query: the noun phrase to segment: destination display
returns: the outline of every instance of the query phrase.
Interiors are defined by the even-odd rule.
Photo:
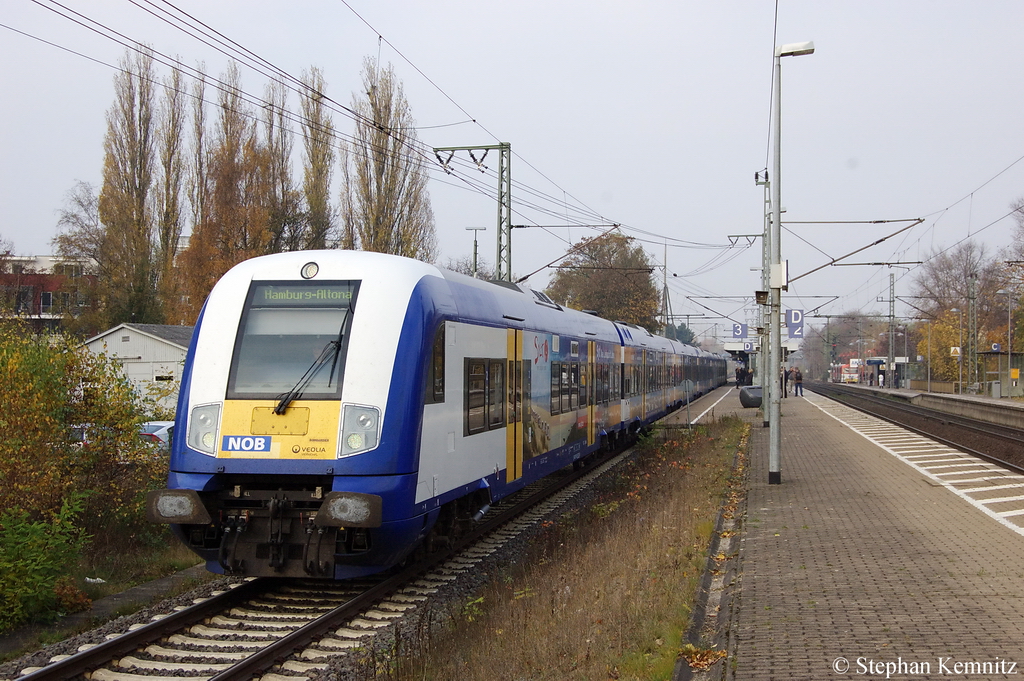
[[[254,287],[252,302],[252,307],[345,307],[351,302],[356,287],[354,282],[310,283],[303,282],[284,284],[259,284]]]

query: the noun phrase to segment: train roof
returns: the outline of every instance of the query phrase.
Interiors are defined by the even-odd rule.
[[[481,280],[427,263],[399,256],[363,251],[323,250],[283,253],[255,258],[237,265],[232,273],[245,279],[277,278],[287,272],[294,276],[302,265],[311,261],[320,263],[320,278],[335,277],[349,271],[363,279],[378,278],[400,288],[414,288],[428,278],[441,285],[441,289],[429,284],[425,289],[431,297],[444,298],[443,290],[450,294],[451,301],[435,300],[451,317],[489,325],[558,333],[577,337],[700,357],[713,357],[707,351],[653,334],[645,328],[629,323],[604,319],[593,313],[576,310],[556,303],[543,292],[513,283]]]
[[[446,281],[460,313],[460,317],[494,325],[558,332],[583,338],[616,342],[622,342],[615,324],[611,321],[557,304],[544,293],[509,282],[485,281],[438,267],[438,271]]]

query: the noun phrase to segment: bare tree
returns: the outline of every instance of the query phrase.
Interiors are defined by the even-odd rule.
[[[357,239],[359,247],[365,250],[397,254],[432,262],[436,258],[437,248],[433,215],[426,187],[427,177],[425,162],[418,149],[413,117],[401,84],[390,65],[382,71],[374,59],[366,57],[363,70],[363,95],[354,97],[352,107],[358,115],[352,149],[342,157],[342,244],[344,248]]]
[[[99,201],[95,188],[87,182],[77,181],[73,188],[66,193],[65,200],[65,207],[59,210],[58,233],[53,242],[59,255],[63,257],[89,260],[93,261],[98,269],[97,274],[104,278],[108,273],[104,267],[108,265],[102,256],[105,233],[99,214]]]
[[[158,289],[161,307],[166,312],[176,304],[177,294],[177,280],[174,274],[175,259],[182,230],[182,195],[184,183],[185,165],[182,144],[185,122],[183,74],[175,67],[164,83],[164,96],[161,103],[158,133],[160,182],[156,195],[156,257],[159,281]]]
[[[914,294],[924,301],[921,307],[932,316],[954,308],[966,311],[970,294],[970,282],[973,276],[978,279],[976,288],[979,331],[988,325],[992,311],[998,304],[995,293],[1003,285],[1002,273],[998,262],[990,256],[984,243],[967,240],[951,248],[935,252],[928,257],[913,281]]]
[[[0,236],[0,274],[9,272],[9,260],[13,254],[14,244],[10,239]]]
[[[301,91],[302,125],[304,148],[304,177],[303,188],[307,209],[307,232],[304,247],[311,249],[326,248],[333,226],[333,213],[330,203],[331,174],[334,163],[334,128],[332,120],[324,104],[324,92],[326,84],[320,68],[313,67],[310,71],[303,73],[303,82],[307,87]]]
[[[153,58],[147,49],[139,47],[121,60],[121,72],[115,76],[115,102],[107,114],[108,125],[104,145],[103,185],[99,197],[99,215],[105,229],[97,260],[107,273],[100,290],[109,324],[128,321],[147,323],[162,321],[154,291],[155,277],[153,257],[151,202],[155,157],[154,82]]]
[[[444,266],[446,269],[461,273],[472,277],[474,265],[472,256],[465,255],[455,259],[449,258]],[[486,259],[478,257],[476,265],[476,278],[486,281],[494,279],[494,269]]]
[[[192,228],[201,223],[206,210],[207,199],[209,191],[207,167],[205,91],[206,83],[203,74],[206,65],[201,63],[197,65],[197,70],[200,75],[193,83],[192,91],[193,96],[191,166],[189,182],[190,188],[190,200],[192,208]]]
[[[1012,238],[1012,242],[1009,251],[1009,259],[1017,261],[1024,261],[1024,198],[1016,200],[1012,205],[1014,211],[1013,216],[1015,220],[1016,224]]]
[[[305,217],[301,208],[301,196],[294,186],[291,170],[292,134],[286,114],[287,89],[280,81],[273,81],[266,86],[263,124],[264,132],[263,146],[267,154],[269,221],[268,227],[271,241],[269,248],[270,252],[290,251],[302,248],[304,235],[306,230]]]
[[[77,331],[92,334],[110,325],[102,307],[96,304],[97,300],[102,300],[106,290],[105,284],[116,264],[105,257],[106,230],[99,217],[99,200],[94,186],[79,180],[66,194],[64,207],[59,210],[58,233],[52,242],[58,255],[65,258],[84,262],[84,273],[95,277],[76,277],[69,280],[62,286],[61,295],[67,294],[68,307],[78,310],[77,317],[65,317],[65,328],[73,332]],[[65,313],[72,311],[64,308]]]

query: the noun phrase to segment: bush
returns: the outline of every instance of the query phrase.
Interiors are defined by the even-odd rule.
[[[86,530],[94,534],[113,525],[127,523],[140,530],[143,526],[144,493],[155,485],[166,471],[166,461],[137,437],[138,424],[144,419],[141,404],[116,362],[103,355],[95,355],[70,338],[58,335],[28,336],[17,324],[0,324],[0,394],[4,395],[4,409],[0,417],[0,478],[6,482],[0,489],[0,508],[25,510],[33,521],[57,514],[65,500],[79,493],[84,502],[82,517]]]
[[[0,632],[5,631],[25,621],[55,618],[63,614],[88,607],[89,601],[66,575],[68,566],[76,564],[88,539],[76,522],[82,510],[82,497],[76,497],[65,502],[58,513],[47,520],[31,521],[27,511],[20,509],[8,510],[0,514]]]
[[[31,335],[17,322],[0,322],[0,395],[4,395],[0,429],[0,509],[7,509],[0,517],[0,627],[82,607],[86,601],[72,578],[58,579],[74,570],[91,535],[95,549],[111,553],[125,552],[152,541],[163,529],[146,524],[144,510],[145,493],[161,484],[168,468],[166,458],[138,437],[138,425],[144,419],[142,403],[114,359],[92,353],[71,338],[55,334]]]

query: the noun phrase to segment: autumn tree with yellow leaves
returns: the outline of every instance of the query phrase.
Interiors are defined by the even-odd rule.
[[[603,318],[637,324],[656,334],[662,329],[657,318],[660,296],[653,277],[654,266],[642,246],[629,237],[614,232],[581,241],[561,263],[547,291],[548,296],[557,303],[576,309],[594,311]]]

